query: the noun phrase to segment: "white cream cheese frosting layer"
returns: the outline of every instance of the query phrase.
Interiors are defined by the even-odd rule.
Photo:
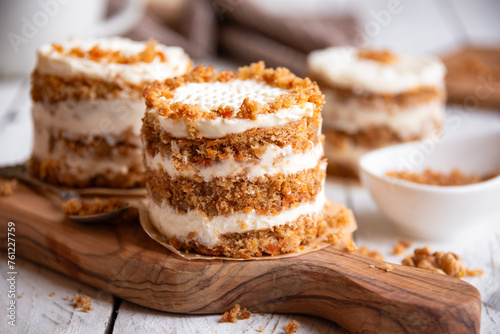
[[[442,124],[444,117],[444,106],[443,101],[439,98],[426,103],[414,104],[404,108],[400,108],[396,106],[389,111],[384,105],[367,107],[367,105],[354,99],[343,101],[338,100],[327,88],[324,92],[326,102],[322,111],[324,127],[340,130],[352,134],[374,127],[378,127],[382,126],[387,127],[404,139],[411,138],[416,136],[423,137],[436,133],[436,124]]]
[[[66,165],[71,171],[71,175],[80,180],[84,180],[99,175],[106,175],[110,176],[117,175],[126,175],[132,166],[139,166],[138,162],[142,161],[142,150],[138,149],[130,150],[127,156],[111,153],[110,156],[100,159],[83,157],[72,150],[69,150],[57,141],[51,147],[49,141],[50,134],[46,128],[35,125],[34,130],[36,139],[34,143],[33,157],[39,159],[42,163],[46,161],[58,161]]]
[[[60,133],[64,137],[71,140],[78,140],[85,136],[89,141],[92,137],[103,136],[109,145],[114,145],[126,131],[135,136],[139,136],[145,109],[143,100],[133,100],[122,98],[110,100],[103,99],[87,100],[66,100],[52,104],[50,103],[34,102],[32,110],[34,122],[39,128],[41,126],[54,133]],[[141,144],[139,140],[137,144]]]
[[[445,71],[445,66],[437,57],[402,54],[397,54],[395,62],[387,64],[368,59],[358,59],[358,49],[351,47],[333,47],[315,51],[308,55],[308,67],[311,75],[319,76],[328,83],[338,86],[378,94],[396,94],[420,87],[435,87],[442,88]]]
[[[209,111],[222,106],[233,107],[236,113],[240,108],[245,98],[264,104],[271,102],[277,97],[292,91],[274,87],[265,83],[252,80],[242,80],[237,79],[224,83],[219,82],[207,83],[189,83],[174,90],[174,96],[171,102],[180,102],[198,106],[201,110]],[[188,136],[188,125],[195,128],[203,137],[211,139],[224,137],[229,134],[241,133],[254,128],[268,128],[286,124],[296,121],[313,114],[314,103],[306,103],[305,107],[294,106],[290,108],[281,109],[274,113],[258,115],[255,120],[235,118],[200,119],[188,122],[183,119],[171,119],[158,115],[159,123],[162,128],[176,138],[184,138]],[[149,109],[148,112],[158,113],[156,109]]]
[[[269,145],[261,156],[258,161],[241,162],[231,159],[218,162],[206,167],[199,169],[187,163],[183,167],[192,167],[192,169],[177,169],[171,158],[158,154],[152,157],[146,151],[145,156],[146,165],[153,170],[162,170],[166,172],[173,178],[181,176],[192,178],[196,176],[201,178],[206,182],[218,177],[230,177],[243,174],[248,178],[260,177],[266,175],[270,176],[278,173],[282,173],[286,175],[295,173],[316,167],[323,155],[323,146],[320,140],[314,146],[311,141],[311,146],[308,150],[298,153],[294,153],[292,147],[288,146],[281,148],[275,145]]]
[[[37,63],[36,68],[39,73],[69,78],[82,76],[109,82],[120,80],[137,85],[142,85],[155,81],[184,74],[187,70],[190,63],[190,58],[181,47],[168,47],[160,44],[156,45],[156,49],[163,53],[168,61],[162,62],[157,57],[150,63],[139,62],[134,64],[102,63],[83,58],[67,56],[58,52],[51,43],[40,47],[37,52]],[[142,52],[146,46],[146,42],[139,42],[119,37],[103,38],[104,39],[84,40],[72,39],[60,45],[65,49],[80,48],[85,51],[89,50],[97,44],[103,50],[119,51],[126,55],[133,55]]]
[[[168,204],[157,205],[154,201],[148,201],[148,208],[151,221],[161,234],[169,238],[176,237],[183,242],[187,242],[187,235],[191,232],[197,232],[196,240],[201,244],[207,247],[211,247],[217,243],[219,239],[219,235],[227,233],[242,233],[247,231],[268,229],[274,226],[278,226],[293,222],[303,215],[316,215],[321,213],[324,208],[326,200],[323,186],[323,190],[317,195],[316,200],[312,203],[302,203],[300,206],[281,211],[278,215],[261,215],[252,210],[250,213],[241,213],[224,216],[216,216],[211,219],[195,211],[189,211],[185,214],[180,214]]]

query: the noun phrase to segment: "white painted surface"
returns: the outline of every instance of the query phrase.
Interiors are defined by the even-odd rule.
[[[6,310],[5,306],[9,301],[6,291],[7,265],[6,256],[3,256],[0,266],[1,277],[0,312],[1,316],[0,327],[0,333],[21,333],[25,334],[52,333],[105,333],[114,305],[114,297],[106,293],[28,261],[17,257],[15,261],[17,270],[16,281],[16,295],[20,297],[15,299],[16,303],[17,319],[15,328],[7,324]],[[76,309],[71,301],[63,299],[67,296],[72,299],[77,294],[90,296],[92,303],[93,312],[82,312],[81,309]]]
[[[5,256],[0,262],[1,279],[0,288],[0,333],[42,333],[49,332],[72,333],[106,333],[106,324],[112,314],[113,299],[95,289],[27,261],[18,260],[18,291],[25,294],[19,301],[19,320],[16,330],[8,329],[5,319]],[[498,2],[493,0],[473,1],[450,0],[444,1],[411,1],[401,0],[404,9],[370,41],[373,46],[394,48],[398,51],[424,53],[441,53],[457,48],[459,42],[500,40],[498,13]],[[154,311],[123,302],[120,306],[113,333],[257,333],[259,326],[265,327],[265,333],[282,333],[284,325],[291,319],[297,319],[301,325],[298,333],[331,333],[342,332],[332,323],[312,317],[265,314],[233,324],[219,324],[220,315],[206,316],[178,315]],[[461,255],[467,268],[484,270],[484,277],[464,279],[478,288],[483,299],[481,333],[498,333],[500,326],[500,223],[462,240],[429,243],[416,240],[411,249],[429,244],[433,250],[451,251]],[[328,179],[326,190],[327,197],[348,205],[354,210],[359,226],[354,238],[358,246],[366,246],[380,251],[389,262],[400,263],[404,256],[391,256],[392,249],[399,237],[404,238],[379,211],[366,190],[350,182]],[[1,79],[0,84],[0,165],[19,162],[30,156],[32,133],[30,122],[28,84],[19,79]],[[459,108],[448,109],[448,116],[459,115],[459,121],[449,125],[449,134],[455,136],[497,127],[500,123],[498,113],[469,112],[464,114]],[[354,7],[361,18],[372,19],[371,12],[387,8],[388,1],[327,1],[331,12],[344,11]],[[61,298],[81,293],[91,296],[95,310],[91,313],[80,313]],[[13,123],[7,124],[4,117],[6,113],[14,108],[20,111]],[[315,0],[309,12],[324,8],[326,1]],[[234,67],[216,60],[223,68]],[[52,292],[56,293],[54,297],[47,296]]]
[[[132,333],[142,334],[153,333],[170,333],[175,334],[194,333],[199,334],[234,333],[258,333],[259,325],[265,329],[262,333],[269,334],[279,334],[284,333],[284,326],[291,320],[296,320],[300,323],[299,333],[315,333],[319,334],[336,333],[345,333],[342,329],[335,324],[319,318],[297,315],[257,314],[246,320],[241,320],[236,323],[219,323],[221,315],[195,316],[188,316],[176,314],[171,314],[159,312],[141,307],[127,302],[123,302],[120,307],[116,321],[115,327],[115,333],[125,334]]]

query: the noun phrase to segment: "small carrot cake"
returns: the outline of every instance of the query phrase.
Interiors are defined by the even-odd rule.
[[[178,249],[192,250],[203,254],[245,258],[250,256],[275,255],[291,252],[314,240],[335,217],[328,217],[324,186],[326,164],[323,158],[323,137],[321,133],[322,118],[320,112],[324,99],[316,84],[297,77],[284,68],[269,69],[261,62],[240,68],[237,73],[229,71],[215,72],[214,68],[199,66],[184,76],[155,83],[145,90],[147,110],[143,122],[142,133],[145,149],[146,183],[149,199],[149,211],[151,222]]]
[[[401,54],[397,55],[387,51],[360,50],[350,47],[334,47],[329,49],[314,51],[308,57],[309,76],[318,83],[325,95],[326,102],[323,109],[325,142],[325,153],[328,160],[328,171],[335,175],[347,177],[358,177],[358,159],[370,150],[397,143],[424,139],[440,133],[444,115],[445,90],[444,85],[445,67],[438,58]]]
[[[63,44],[48,44],[39,48],[37,55],[37,64],[32,76],[32,88],[34,131],[34,148],[30,169],[33,175],[47,182],[73,187],[87,187],[91,186],[125,188],[144,185],[144,172],[140,131],[144,110],[143,91],[146,85],[158,80],[185,74],[191,66],[190,57],[180,48],[160,45],[153,41],[137,42],[128,39],[115,37],[101,40],[71,40]]]

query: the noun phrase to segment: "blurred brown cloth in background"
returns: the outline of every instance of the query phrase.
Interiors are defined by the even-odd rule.
[[[299,12],[292,16],[277,15],[268,11],[249,0],[149,0],[148,11],[141,23],[128,35],[131,39],[144,40],[152,37],[164,44],[182,46],[195,60],[205,60],[219,56],[227,57],[239,64],[263,60],[270,66],[286,66],[299,75],[304,75],[306,71],[306,57],[309,52],[331,46],[352,44],[357,22],[352,15],[341,15],[322,17],[305,16]],[[118,5],[115,0],[114,5]]]
[[[227,20],[222,20],[219,44],[222,50],[246,62],[256,61],[261,59],[271,66],[286,66],[299,75],[304,75],[306,71],[306,55],[315,49],[322,49],[330,46],[351,44],[354,38],[356,22],[353,16],[320,17],[309,17],[299,12],[294,16],[281,16],[265,11],[249,1],[239,1],[238,6],[225,11],[223,15]],[[227,4],[236,2],[229,0],[217,0],[213,3],[220,8],[226,8]],[[307,6],[306,1],[303,6]]]

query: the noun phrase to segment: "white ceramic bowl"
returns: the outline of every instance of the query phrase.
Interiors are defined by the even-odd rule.
[[[389,177],[384,174],[388,171],[406,171],[421,172],[426,168],[444,172],[457,168],[466,173],[473,173],[483,175],[500,170],[500,131],[463,138],[455,138],[440,142],[434,139],[393,146],[376,150],[365,155],[360,159],[361,180],[368,189],[382,212],[407,235],[417,238],[440,240],[463,237],[467,233],[472,233],[478,229],[487,228],[488,224],[500,224],[500,176],[478,184],[445,187],[418,184]]]

